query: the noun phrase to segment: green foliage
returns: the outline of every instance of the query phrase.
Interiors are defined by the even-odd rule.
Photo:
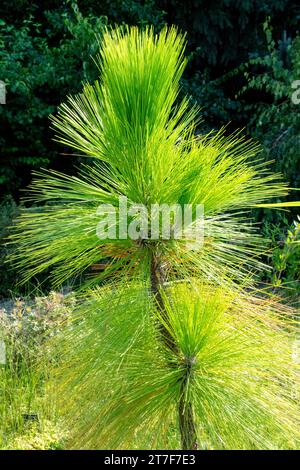
[[[203,120],[199,125],[199,134],[208,132],[212,129],[225,125],[234,117],[235,122],[240,123],[245,116],[244,110],[241,101],[228,95],[222,86],[222,80],[213,79],[211,70],[209,68],[199,71],[189,77],[182,79],[182,93],[191,97],[192,102],[200,106]]]
[[[0,365],[0,413],[1,417],[0,432],[0,448],[21,448],[21,444],[27,448],[45,448],[58,443],[58,438],[62,433],[59,429],[54,428],[55,420],[55,404],[48,395],[45,400],[44,384],[49,372],[49,366],[55,359],[50,351],[45,346],[47,341],[59,333],[63,326],[68,323],[70,313],[74,306],[74,297],[70,295],[65,297],[57,293],[52,292],[49,296],[37,298],[33,301],[18,300],[5,303],[6,307],[0,309],[0,340],[5,342],[6,362]]]
[[[241,212],[266,203],[275,196],[279,197],[287,194],[287,188],[278,175],[274,175],[260,163],[251,163],[258,151],[257,146],[237,134],[227,138],[220,133],[194,138],[196,108],[188,109],[187,99],[176,105],[180,79],[185,63],[182,57],[183,39],[173,30],[163,30],[158,39],[149,28],[142,37],[134,27],[125,36],[118,28],[114,33],[105,35],[101,55],[98,59],[101,73],[101,83],[97,81],[94,86],[86,85],[82,93],[61,106],[58,116],[52,119],[58,141],[96,159],[94,166],[86,165],[80,177],[69,177],[53,172],[33,181],[31,198],[40,204],[47,200],[56,203],[40,213],[33,208],[22,213],[13,239],[17,240],[16,254],[12,257],[19,268],[25,267],[25,280],[52,266],[58,266],[53,271],[54,280],[59,284],[75,275],[79,275],[92,265],[113,257],[105,270],[94,282],[123,268],[127,271],[143,272],[156,248],[150,241],[141,247],[140,240],[122,239],[99,240],[95,229],[100,219],[97,209],[100,204],[110,204],[118,212],[120,195],[128,197],[128,204],[144,204],[151,214],[151,204],[205,204],[205,242],[201,250],[195,252],[186,247],[187,240],[171,240],[161,245],[161,255],[170,260],[170,275],[180,267],[187,271],[214,274],[215,278],[244,277],[249,267],[263,267],[254,258],[258,255],[260,247],[259,237]],[[114,223],[116,234],[120,230],[117,219]]]
[[[74,7],[73,12],[60,15],[54,12],[45,12],[46,25],[38,22],[31,16],[23,20],[22,24],[17,27],[0,20],[0,76],[6,84],[7,94],[7,104],[0,106],[0,124],[2,131],[0,140],[1,156],[0,185],[4,193],[13,193],[21,185],[27,184],[30,180],[30,169],[48,166],[50,159],[58,168],[60,164],[53,146],[49,145],[48,116],[55,111],[58,104],[69,91],[75,92],[80,89],[82,80],[95,76],[95,69],[90,58],[96,51],[98,47],[97,34],[100,35],[106,18],[85,17]]]
[[[49,420],[44,420],[43,425],[32,424],[26,428],[19,434],[15,437],[5,446],[5,450],[63,450],[66,433],[65,430],[61,430],[58,423],[54,423]]]
[[[299,4],[285,0],[268,1],[253,0],[216,0],[210,3],[203,0],[187,0],[183,3],[179,0],[160,0],[159,4],[166,10],[168,23],[178,25],[183,31],[187,31],[190,39],[190,48],[197,51],[197,57],[196,62],[197,68],[208,66],[223,73],[226,66],[230,68],[235,64],[246,59],[249,51],[263,47],[264,39],[260,29],[260,25],[268,15],[272,16],[274,22],[282,24],[283,13],[287,22],[296,30],[296,16],[299,11]]]
[[[281,316],[287,315],[268,300],[246,299],[237,292],[224,294],[224,290],[197,284],[178,283],[167,291],[168,328],[180,351],[179,355],[171,353],[162,342],[155,325],[155,319],[162,320],[161,314],[143,286],[131,284],[125,287],[120,285],[97,289],[91,292],[75,314],[72,327],[66,330],[58,348],[64,356],[51,385],[52,393],[58,393],[61,411],[72,432],[66,444],[66,448],[103,449],[180,449],[177,406],[181,393],[181,383],[186,380],[185,400],[193,403],[200,449],[258,449],[295,448],[299,443],[299,413],[297,401],[298,392],[294,383],[297,365],[291,361],[291,350],[293,339],[292,324],[290,334],[283,330]],[[288,325],[287,318],[284,323],[286,331]]]
[[[8,300],[18,296],[32,297],[41,295],[41,293],[47,294],[50,290],[50,286],[46,282],[47,275],[43,274],[35,278],[24,284],[20,285],[21,272],[14,268],[13,264],[9,261],[9,257],[13,254],[14,249],[6,243],[13,229],[14,221],[20,213],[21,207],[20,205],[19,207],[11,196],[6,196],[0,203],[0,264],[1,268],[0,275],[0,299]],[[43,211],[43,207],[35,207],[35,211],[39,212]],[[71,284],[69,284],[64,287],[69,288]]]
[[[18,276],[16,272],[10,264],[9,269],[5,269],[4,266],[7,256],[10,252],[9,248],[5,244],[6,239],[9,233],[9,228],[12,224],[13,219],[18,215],[19,210],[16,203],[10,196],[4,198],[0,205],[0,243],[1,241],[0,250],[0,264],[1,268],[0,283],[0,297],[9,295],[11,290],[15,288],[16,280]]]
[[[271,254],[271,261],[272,271],[269,275],[268,280],[276,288],[281,286],[286,288],[286,293],[290,298],[299,294],[300,288],[300,234],[299,217],[289,226],[288,224],[284,229],[278,224],[276,225],[266,222],[264,227],[265,235],[271,238],[273,248]]]
[[[40,203],[50,200],[51,204],[41,212],[33,208],[23,210],[10,240],[17,252],[11,257],[27,279],[50,267],[57,285],[76,275],[84,275],[92,265],[100,262],[104,267],[101,273],[89,278],[87,284],[97,284],[109,277],[113,284],[90,291],[68,329],[53,342],[55,357],[63,357],[50,384],[49,395],[59,396],[59,406],[71,430],[68,448],[182,448],[249,449],[296,448],[299,444],[299,416],[297,374],[299,364],[292,354],[296,331],[292,310],[281,307],[265,292],[263,297],[254,291],[252,271],[265,267],[257,258],[265,249],[263,240],[249,220],[248,212],[257,207],[287,207],[291,202],[271,203],[272,199],[286,196],[289,187],[259,159],[257,145],[243,138],[239,133],[226,137],[223,131],[195,137],[198,108],[190,106],[188,99],[178,100],[179,84],[186,62],[184,55],[184,38],[174,28],[164,29],[156,35],[152,28],[138,29],[134,27],[109,29],[104,34],[98,62],[102,80],[84,86],[83,92],[64,103],[52,120],[58,141],[88,156],[93,161],[85,165],[78,176],[68,176],[52,171],[39,174],[31,186],[30,200]],[[104,217],[96,210],[100,204],[108,204],[118,212],[119,196],[126,196],[130,204],[143,204],[148,210],[153,203],[204,205],[204,221],[196,219],[193,223],[204,225],[204,241],[191,249],[191,238],[187,232],[183,239],[161,237],[156,241],[141,231],[138,239],[100,236],[95,229]],[[186,441],[187,428],[182,417],[192,422],[194,435]],[[114,219],[110,228],[120,235],[119,220]],[[166,280],[156,282],[163,268]]]
[[[264,159],[269,160],[274,160],[274,167],[283,174],[293,187],[299,187],[299,173],[300,161],[299,138],[300,122],[298,105],[292,102],[292,95],[295,90],[292,86],[293,82],[300,79],[300,37],[292,39],[285,33],[277,45],[273,38],[272,30],[267,20],[264,25],[268,49],[266,54],[252,59],[244,67],[244,75],[247,82],[240,93],[245,93],[252,89],[265,92],[260,101],[246,105],[246,110],[250,116],[248,127],[251,135],[262,143],[264,150]]]
[[[121,24],[136,25],[140,27],[143,27],[150,24],[158,31],[165,25],[165,19],[166,13],[161,6],[156,0],[145,0],[142,2],[138,0],[124,0],[121,2],[118,0],[106,0],[99,2],[96,0],[88,0],[79,6],[86,12],[92,12],[96,15],[106,15],[112,25]]]

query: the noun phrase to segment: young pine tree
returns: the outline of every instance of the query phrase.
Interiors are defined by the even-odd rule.
[[[31,198],[37,203],[50,203],[41,210],[30,209],[21,215],[11,242],[16,243],[15,262],[24,273],[24,280],[50,268],[54,285],[60,285],[69,279],[84,274],[86,292],[81,306],[74,314],[73,322],[60,339],[63,361],[53,378],[61,412],[70,424],[69,446],[76,448],[120,448],[247,449],[296,448],[299,443],[299,411],[297,403],[297,361],[292,353],[295,336],[295,323],[289,309],[278,304],[265,293],[255,292],[253,272],[267,267],[258,259],[266,244],[249,218],[250,209],[260,206],[272,206],[271,200],[287,195],[287,185],[258,160],[258,147],[237,134],[228,137],[222,132],[203,136],[195,135],[198,112],[185,98],[179,102],[179,82],[186,64],[184,56],[184,38],[173,28],[165,29],[156,36],[151,28],[141,31],[135,28],[106,31],[97,61],[101,80],[84,86],[82,93],[63,104],[53,122],[57,140],[93,160],[80,168],[79,176],[68,176],[51,171],[38,174],[31,187]],[[134,238],[122,238],[119,217],[109,219],[108,236],[99,237],[96,227],[105,217],[99,213],[99,206],[105,204],[119,214],[119,197],[126,198],[128,205],[141,204],[148,209],[154,204],[204,206],[204,217],[194,218],[193,227],[203,230],[203,242],[193,245],[188,231],[182,238],[160,236],[154,240],[143,230]],[[126,227],[134,221],[134,216],[128,218]]]

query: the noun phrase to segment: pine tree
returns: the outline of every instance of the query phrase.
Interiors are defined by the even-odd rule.
[[[224,130],[206,135],[196,135],[199,110],[191,106],[187,98],[179,100],[180,80],[186,64],[184,56],[184,37],[171,27],[155,35],[151,27],[143,31],[133,27],[106,31],[97,60],[101,79],[92,85],[86,83],[80,95],[68,98],[53,121],[57,141],[92,159],[92,163],[83,164],[78,176],[69,176],[50,171],[37,174],[31,186],[31,199],[38,203],[50,203],[40,211],[33,208],[22,213],[11,241],[17,248],[13,259],[27,279],[49,268],[55,287],[79,275],[85,277],[82,306],[74,313],[73,325],[64,331],[60,349],[64,359],[54,377],[55,391],[59,391],[61,411],[70,422],[70,446],[84,448],[267,448],[296,447],[299,442],[299,411],[297,403],[297,364],[291,356],[296,326],[290,309],[282,306],[272,297],[255,289],[255,272],[267,268],[259,259],[267,246],[250,218],[252,208],[289,205],[270,201],[288,195],[287,185],[258,159],[259,147],[238,133],[227,137]],[[190,235],[152,238],[142,230],[137,238],[122,238],[120,218],[111,219],[107,237],[100,238],[96,228],[103,216],[99,214],[99,206],[105,204],[119,214],[120,197],[126,197],[129,205],[139,204],[148,209],[154,204],[204,206],[204,215],[201,220],[194,217],[192,226],[203,230],[202,242],[191,246]],[[92,275],[91,266],[101,268]],[[135,218],[128,217],[126,229]]]

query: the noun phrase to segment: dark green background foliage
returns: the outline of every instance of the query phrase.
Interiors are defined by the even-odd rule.
[[[297,183],[299,113],[297,107],[291,103],[291,81],[297,79],[300,66],[299,41],[297,37],[300,13],[298,2],[286,0],[273,1],[233,0],[202,1],[154,0],[97,1],[93,0],[71,1],[35,1],[18,0],[13,3],[5,0],[1,4],[0,37],[0,78],[7,84],[7,105],[0,108],[1,137],[1,162],[0,183],[2,192],[19,197],[19,188],[27,186],[32,168],[52,166],[60,169],[72,171],[75,160],[62,157],[58,152],[63,150],[52,143],[48,117],[67,94],[79,91],[83,80],[94,81],[97,72],[91,59],[97,49],[97,39],[101,40],[101,32],[105,24],[152,24],[158,31],[165,23],[178,25],[187,35],[190,61],[183,83],[183,90],[202,106],[205,128],[217,128],[230,121],[232,128],[246,126],[251,134],[263,143],[266,158],[276,158],[279,168],[293,185]],[[265,22],[269,17],[269,27]]]
[[[47,0],[17,0],[13,1],[2,0],[0,8],[0,79],[7,84],[7,105],[0,105],[0,152],[1,157],[0,176],[0,196],[12,196],[18,203],[22,189],[30,182],[32,169],[50,167],[70,173],[75,171],[81,156],[69,157],[62,154],[71,152],[52,142],[53,133],[49,128],[49,115],[56,112],[57,105],[65,99],[66,95],[78,92],[82,86],[82,81],[93,81],[98,74],[91,57],[96,53],[104,25],[124,24],[153,25],[158,32],[164,24],[174,24],[187,33],[189,62],[182,84],[182,90],[202,107],[203,121],[198,132],[216,129],[228,123],[228,131],[244,126],[250,136],[261,142],[265,160],[275,160],[272,167],[281,172],[293,187],[299,186],[300,153],[299,140],[300,121],[299,106],[291,102],[292,80],[300,80],[300,39],[298,33],[300,22],[300,4],[295,0],[218,0],[211,2],[200,0]],[[296,213],[292,213],[285,222],[281,216],[271,216],[269,211],[257,215],[284,228],[296,218]]]

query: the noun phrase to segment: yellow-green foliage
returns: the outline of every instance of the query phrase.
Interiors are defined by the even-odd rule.
[[[160,249],[162,256],[170,260],[169,276],[180,270],[186,275],[193,273],[220,281],[245,278],[250,269],[266,268],[256,259],[263,249],[263,244],[245,212],[259,204],[267,204],[272,198],[287,195],[287,185],[258,160],[258,146],[237,133],[226,137],[223,130],[213,135],[195,136],[198,109],[189,106],[187,98],[178,103],[179,81],[185,66],[183,37],[173,28],[165,29],[157,36],[150,28],[142,31],[135,27],[128,29],[119,28],[104,35],[101,52],[97,60],[102,78],[93,85],[86,84],[81,95],[70,97],[53,120],[53,126],[57,133],[57,140],[72,147],[75,151],[94,158],[93,164],[83,165],[78,177],[65,175],[52,171],[40,175],[32,182],[30,200],[52,203],[42,211],[35,209],[23,211],[11,241],[16,245],[16,253],[12,257],[22,272],[25,280],[50,267],[56,285],[80,274],[94,264],[110,258],[111,262],[105,271],[92,279],[94,283],[112,274],[145,272],[154,248],[148,245],[143,247],[134,240],[110,239],[100,240],[95,231],[100,218],[96,212],[100,204],[111,204],[119,212],[119,195],[126,196],[129,204],[144,204],[150,213],[150,204],[204,204],[204,245],[197,253],[187,248],[186,240],[165,240]],[[120,230],[117,219],[116,234]]]
[[[14,437],[5,448],[5,450],[58,450],[63,449],[64,440],[67,434],[65,430],[63,431],[59,428],[59,424],[49,420],[45,420],[42,426],[35,424],[32,425],[23,430],[23,432]]]
[[[24,273],[25,280],[50,267],[54,281],[59,284],[72,277],[84,274],[93,264],[106,263],[102,273],[88,279],[90,285],[109,278],[113,285],[90,291],[68,330],[61,337],[55,357],[63,356],[48,392],[58,394],[58,402],[71,430],[68,445],[72,448],[179,448],[181,444],[179,410],[182,403],[192,413],[199,447],[219,449],[274,448],[296,448],[299,442],[299,417],[296,363],[292,359],[292,345],[295,338],[295,327],[288,319],[290,314],[266,296],[259,296],[252,287],[252,271],[266,268],[257,258],[265,249],[265,243],[249,219],[249,211],[256,206],[273,206],[272,199],[287,195],[288,187],[259,160],[257,146],[239,135],[225,136],[224,131],[204,136],[195,136],[197,109],[190,107],[187,99],[178,100],[179,81],[185,66],[183,37],[172,28],[155,35],[152,29],[118,29],[106,32],[97,62],[101,76],[97,83],[85,85],[81,94],[68,100],[53,119],[57,140],[94,159],[92,163],[83,166],[78,176],[67,176],[52,171],[39,176],[32,184],[30,198],[39,202],[48,201],[52,204],[41,211],[34,208],[23,211],[11,240],[16,249],[14,261]],[[204,204],[204,241],[197,249],[191,249],[187,240],[99,239],[95,230],[100,217],[96,212],[99,204],[111,204],[118,211],[119,196],[126,196],[129,204],[144,204],[149,209],[151,204]],[[153,286],[153,260],[158,261],[166,273],[158,289]],[[175,346],[169,350],[162,332],[171,338]],[[163,301],[156,304],[158,291]]]
[[[75,316],[73,325],[64,335],[60,349],[64,355],[63,365],[59,365],[51,391],[58,394],[60,406],[72,431],[67,447],[76,448],[147,448],[180,448],[180,437],[177,424],[181,381],[187,378],[186,401],[192,402],[200,447],[218,449],[249,449],[295,448],[299,442],[299,395],[295,384],[299,366],[291,357],[295,330],[292,322],[285,318],[289,313],[270,300],[245,298],[241,292],[224,293],[223,289],[210,287],[197,283],[192,285],[184,283],[168,289],[166,300],[170,322],[168,328],[180,351],[179,357],[167,350],[154,325],[160,315],[145,289],[139,286],[115,287],[96,290],[90,293]]]

